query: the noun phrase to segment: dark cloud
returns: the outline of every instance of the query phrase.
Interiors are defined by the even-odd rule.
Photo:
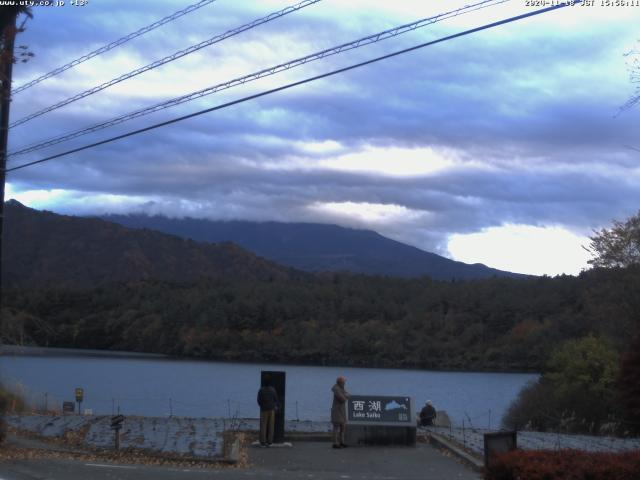
[[[145,209],[150,212],[217,218],[295,221],[330,221],[375,229],[406,242],[446,254],[447,236],[505,224],[558,225],[582,233],[635,212],[640,200],[639,156],[627,145],[637,145],[638,109],[613,117],[628,95],[627,78],[610,73],[616,64],[624,73],[624,59],[619,55],[634,30],[631,23],[595,23],[563,29],[542,20],[455,40],[370,66],[10,174],[9,180],[15,190],[69,190],[68,202],[50,206],[62,211]],[[258,51],[282,61],[375,31],[371,27],[388,28],[392,22],[373,11],[350,19],[322,10],[321,4],[200,53],[201,68],[216,68],[225,80],[225,65],[240,62],[256,70],[270,64],[271,58],[259,58]],[[57,65],[66,54],[72,58],[184,6],[168,2],[135,2],[130,9],[115,8],[107,15],[96,7],[85,16],[66,8],[37,13],[23,37],[38,57],[16,70],[21,81]],[[219,78],[202,77],[188,58],[183,64],[163,68],[153,82],[141,75],[129,89],[108,90],[11,131],[11,148],[89,125],[171,97],[171,86],[182,93],[192,79],[213,85]],[[9,166],[112,136],[431,39],[452,31],[451,27],[439,26],[332,58],[146,117],[36,153],[12,159]],[[126,67],[127,53],[148,61],[284,6],[237,2],[230,6],[215,2],[200,13],[135,41],[126,50],[112,52],[84,72],[105,80],[123,72],[108,69],[110,57],[118,69]],[[327,168],[322,161],[369,149],[428,149],[453,156],[454,166],[425,175],[402,176]],[[14,98],[13,120],[76,92],[78,72],[68,71],[57,81],[49,81]],[[404,207],[407,211],[380,223],[316,207],[349,202]],[[101,204],[95,195],[118,195],[118,202]],[[334,151],[316,146],[331,141]],[[388,163],[402,162],[389,153]]]

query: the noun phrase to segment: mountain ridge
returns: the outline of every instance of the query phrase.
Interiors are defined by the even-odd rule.
[[[522,278],[526,275],[494,269],[480,263],[469,264],[449,259],[383,236],[375,231],[348,228],[330,224],[304,223],[299,222],[287,223],[270,221],[262,222],[253,222],[241,220],[227,220],[223,221],[189,218],[175,218],[137,214],[124,215],[107,215],[99,217],[131,228],[155,230],[203,242],[213,242],[230,241],[260,256],[279,264],[310,272],[330,271],[409,278],[428,276],[436,280],[466,280],[488,278],[495,276],[503,277]]]

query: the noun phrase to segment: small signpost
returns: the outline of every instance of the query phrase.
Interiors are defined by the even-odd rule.
[[[357,444],[372,444],[376,445],[385,444],[416,445],[416,424],[414,418],[414,411],[412,399],[406,396],[353,395],[352,395],[347,403],[347,420],[348,426],[346,432],[348,443]]]
[[[84,391],[83,388],[77,387],[79,388],[75,388],[75,397],[76,401],[78,404],[78,413],[81,414],[82,410],[81,411],[81,406],[83,399],[84,395]]]
[[[111,427],[114,431],[115,439],[115,449],[119,451],[119,432],[122,427],[125,417],[122,415],[116,415],[111,418]]]
[[[75,409],[75,403],[71,401],[64,401],[63,404],[63,414],[70,413],[74,413]]]

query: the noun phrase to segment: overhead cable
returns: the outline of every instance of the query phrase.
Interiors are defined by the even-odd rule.
[[[401,50],[352,65],[311,77],[275,88],[251,95],[212,107],[133,131],[47,157],[6,169],[4,173],[7,173],[45,162],[119,140],[133,136],[165,126],[180,122],[188,119],[262,97],[285,90],[362,67],[433,45],[481,31],[535,16],[566,7],[569,3],[562,3],[487,24]],[[571,5],[581,4],[583,0],[571,0]]]
[[[299,10],[313,4],[320,2],[322,0],[303,0],[302,2],[273,13],[237,28],[233,29],[192,46],[174,53],[168,56],[132,71],[102,84],[89,89],[20,119],[12,123],[10,126],[12,128],[81,99],[101,91],[109,87],[175,60],[236,35],[253,28]]]
[[[51,71],[12,90],[12,94],[16,94],[33,86],[45,80],[61,73],[100,54],[104,53],[148,32],[211,3],[217,0],[201,0],[195,4],[191,5],[147,26],[118,39]]]
[[[143,116],[237,86],[285,71],[318,60],[350,50],[394,37],[443,20],[507,2],[512,0],[485,0],[477,3],[472,4],[441,14],[426,18],[367,36],[351,42],[327,49],[284,63],[197,91],[144,108],[83,129],[78,130],[35,144],[10,152],[8,157],[29,153],[44,148],[113,126]]]

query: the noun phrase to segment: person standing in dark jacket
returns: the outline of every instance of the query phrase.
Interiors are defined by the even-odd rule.
[[[279,401],[277,393],[275,389],[271,384],[271,379],[268,375],[264,377],[264,385],[259,389],[257,397],[257,402],[260,407],[260,445],[264,447],[269,446],[273,443],[274,436],[275,412],[279,407]]]

